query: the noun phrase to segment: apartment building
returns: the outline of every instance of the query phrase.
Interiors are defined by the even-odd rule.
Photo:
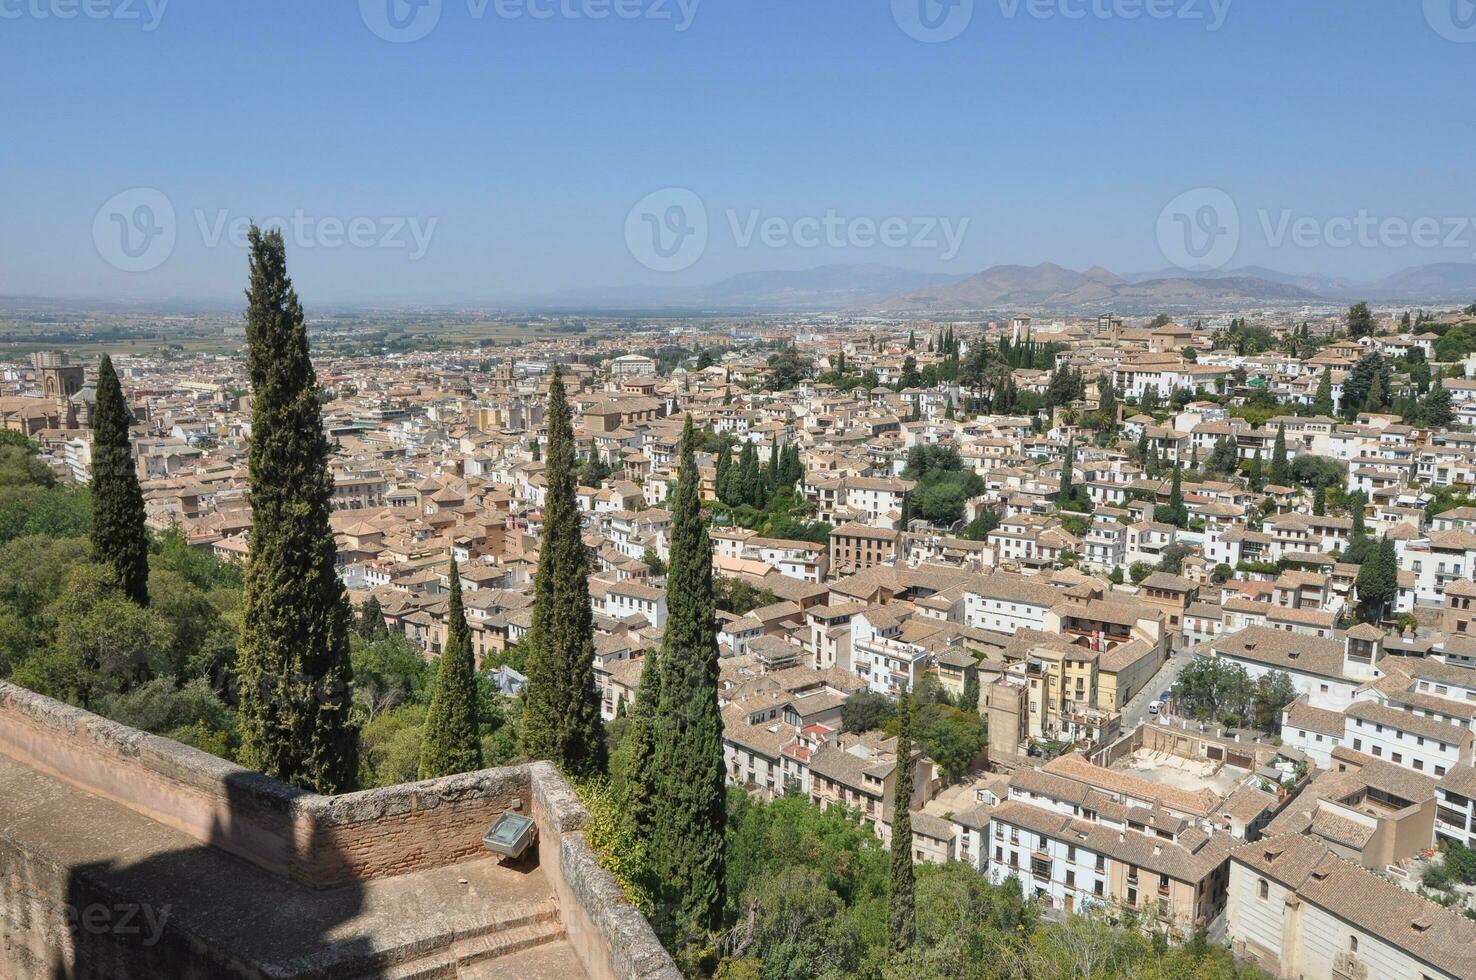
[[[1336,855],[1325,843],[1309,835],[1284,835],[1242,845],[1231,852],[1227,924],[1233,952],[1280,976],[1325,980],[1355,978],[1403,980],[1456,980],[1476,976],[1476,923],[1423,898]]]

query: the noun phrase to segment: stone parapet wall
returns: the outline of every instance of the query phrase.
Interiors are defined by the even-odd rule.
[[[680,980],[680,974],[642,914],[627,902],[617,881],[600,866],[582,831],[590,815],[552,764],[534,763],[330,797],[304,792],[187,746],[142,732],[0,681],[0,752],[27,767],[312,889],[326,889],[450,865],[486,854],[480,839],[496,815],[517,805],[538,824],[539,869],[552,885],[569,942],[589,976],[601,980]],[[7,903],[25,896],[40,907],[61,907],[64,869],[36,865],[19,852],[8,857]]]
[[[316,888],[330,888],[353,880],[394,875],[455,863],[483,852],[481,837],[494,817],[531,793],[526,768],[497,769],[331,797],[305,792],[177,742],[145,733],[0,681],[0,750],[30,766],[279,874]]]

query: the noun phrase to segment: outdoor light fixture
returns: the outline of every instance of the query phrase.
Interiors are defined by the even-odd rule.
[[[491,851],[516,860],[520,858],[536,838],[536,826],[532,818],[508,811],[501,814],[482,839],[485,846]]]

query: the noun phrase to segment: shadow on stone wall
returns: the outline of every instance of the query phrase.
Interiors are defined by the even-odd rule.
[[[341,978],[369,980],[383,976],[386,965],[376,959],[370,938],[346,928],[364,909],[364,886],[357,880],[329,890],[316,890],[266,871],[229,854],[223,847],[234,827],[256,821],[292,839],[292,801],[310,795],[299,791],[277,795],[284,807],[278,812],[263,813],[263,795],[252,788],[260,774],[234,771],[225,780],[226,813],[214,821],[210,845],[154,854],[132,863],[113,862],[74,866],[68,874],[65,911],[72,955],[59,951],[53,962],[51,980],[213,980],[220,977]],[[332,845],[321,839],[298,844],[303,853],[331,860],[335,855],[316,854],[313,849]]]

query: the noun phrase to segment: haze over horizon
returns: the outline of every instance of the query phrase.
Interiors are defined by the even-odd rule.
[[[0,294],[149,302],[188,299],[235,302],[246,257],[234,241],[244,220],[286,219],[295,280],[309,302],[522,304],[577,296],[595,287],[703,287],[743,273],[862,263],[963,277],[1000,263],[1102,266],[1120,275],[1202,264],[1369,281],[1417,265],[1476,261],[1476,211],[1465,166],[1476,144],[1467,92],[1474,37],[1418,4],[1313,0],[1296,6],[1180,0],[1162,20],[1126,0],[970,3],[931,12],[970,15],[929,32],[907,5],[634,2],[599,20],[597,2],[374,1],[305,7],[274,0],[247,8],[101,3],[108,16],[58,19],[55,0],[5,6],[0,47],[18,138],[0,147]]]

